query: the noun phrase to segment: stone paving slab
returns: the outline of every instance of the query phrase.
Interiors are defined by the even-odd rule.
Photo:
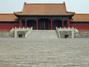
[[[29,38],[30,39],[12,38],[0,38],[0,67],[89,67],[89,38],[85,38],[87,39],[82,38],[78,39],[79,38],[71,39],[48,39],[42,40],[42,39],[37,40],[33,40]]]

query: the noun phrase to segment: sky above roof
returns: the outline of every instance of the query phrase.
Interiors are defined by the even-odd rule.
[[[67,11],[79,13],[89,13],[89,0],[0,0],[0,13],[6,13],[10,12],[8,13],[13,12],[22,11],[24,2],[31,3],[61,3],[65,2],[67,10]]]

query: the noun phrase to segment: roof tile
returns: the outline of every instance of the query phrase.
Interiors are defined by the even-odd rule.
[[[16,17],[14,14],[0,14],[0,21],[15,21]]]
[[[75,14],[73,17],[73,21],[80,22],[89,22],[89,14]]]
[[[66,11],[65,3],[61,4],[63,3],[57,4],[26,4],[25,2],[22,13],[21,12],[16,14],[21,15],[70,15],[74,13],[70,13]]]

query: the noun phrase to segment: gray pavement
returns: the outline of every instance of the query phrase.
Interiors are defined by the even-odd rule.
[[[87,67],[89,66],[89,39],[60,39],[62,40],[58,39],[51,39],[39,40],[23,39],[15,39],[1,38],[0,41],[0,65],[16,65],[18,67],[22,67],[20,66],[26,67],[28,66],[35,67],[33,66],[37,67],[41,67],[46,65],[46,67],[51,67],[49,66],[58,67],[84,67],[84,66]]]
[[[36,36],[34,37],[39,37],[35,39],[36,38],[24,38],[26,39],[22,38],[0,38],[0,67],[89,67],[89,38],[84,38],[66,39],[50,38],[46,37],[42,39],[41,37],[37,35],[38,36],[34,35]],[[45,37],[45,34],[44,35]]]

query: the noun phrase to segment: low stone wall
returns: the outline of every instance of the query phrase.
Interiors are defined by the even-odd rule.
[[[56,28],[57,34],[59,39],[60,38],[75,38],[75,33],[78,33],[78,30],[74,28]]]
[[[0,31],[0,37],[2,38],[6,38],[10,37],[10,35],[9,31]]]
[[[89,31],[77,31],[79,32],[74,32],[74,38],[89,38]],[[0,38],[8,38],[15,37],[13,35],[14,33],[10,31],[0,31]],[[63,31],[61,33],[60,31],[61,37],[62,38],[66,37],[63,35],[69,34],[70,36],[67,37],[71,38],[71,36],[72,36],[70,30],[69,32]],[[31,27],[29,30],[29,31],[26,32],[26,35],[23,36],[28,37],[29,37],[31,33],[32,29]],[[55,34],[56,33],[55,35],[59,38],[60,37],[59,32],[59,30],[58,32],[59,28],[56,28]],[[18,32],[19,34],[22,33],[24,34],[24,32]],[[47,35],[45,34],[44,34],[45,37]],[[37,32],[39,32],[38,30]],[[46,33],[46,31],[44,32]],[[51,32],[50,34],[52,34]],[[34,30],[33,29],[33,31],[34,31]],[[33,33],[32,32],[32,34],[33,34]]]
[[[79,38],[89,38],[89,31],[78,31],[80,32],[74,34],[77,35],[74,37]]]
[[[10,33],[12,37],[17,38],[24,38],[29,36],[32,30],[32,26],[31,28],[15,28],[10,30]]]
[[[89,38],[89,31],[87,30],[85,31],[86,30],[78,31],[77,29],[69,28],[69,29],[68,28],[56,28],[57,36],[58,36],[58,38],[65,38],[65,35],[68,34],[69,35],[68,38],[72,38],[72,35],[74,38]],[[73,32],[74,31],[74,32]],[[73,34],[72,34],[73,33]]]

